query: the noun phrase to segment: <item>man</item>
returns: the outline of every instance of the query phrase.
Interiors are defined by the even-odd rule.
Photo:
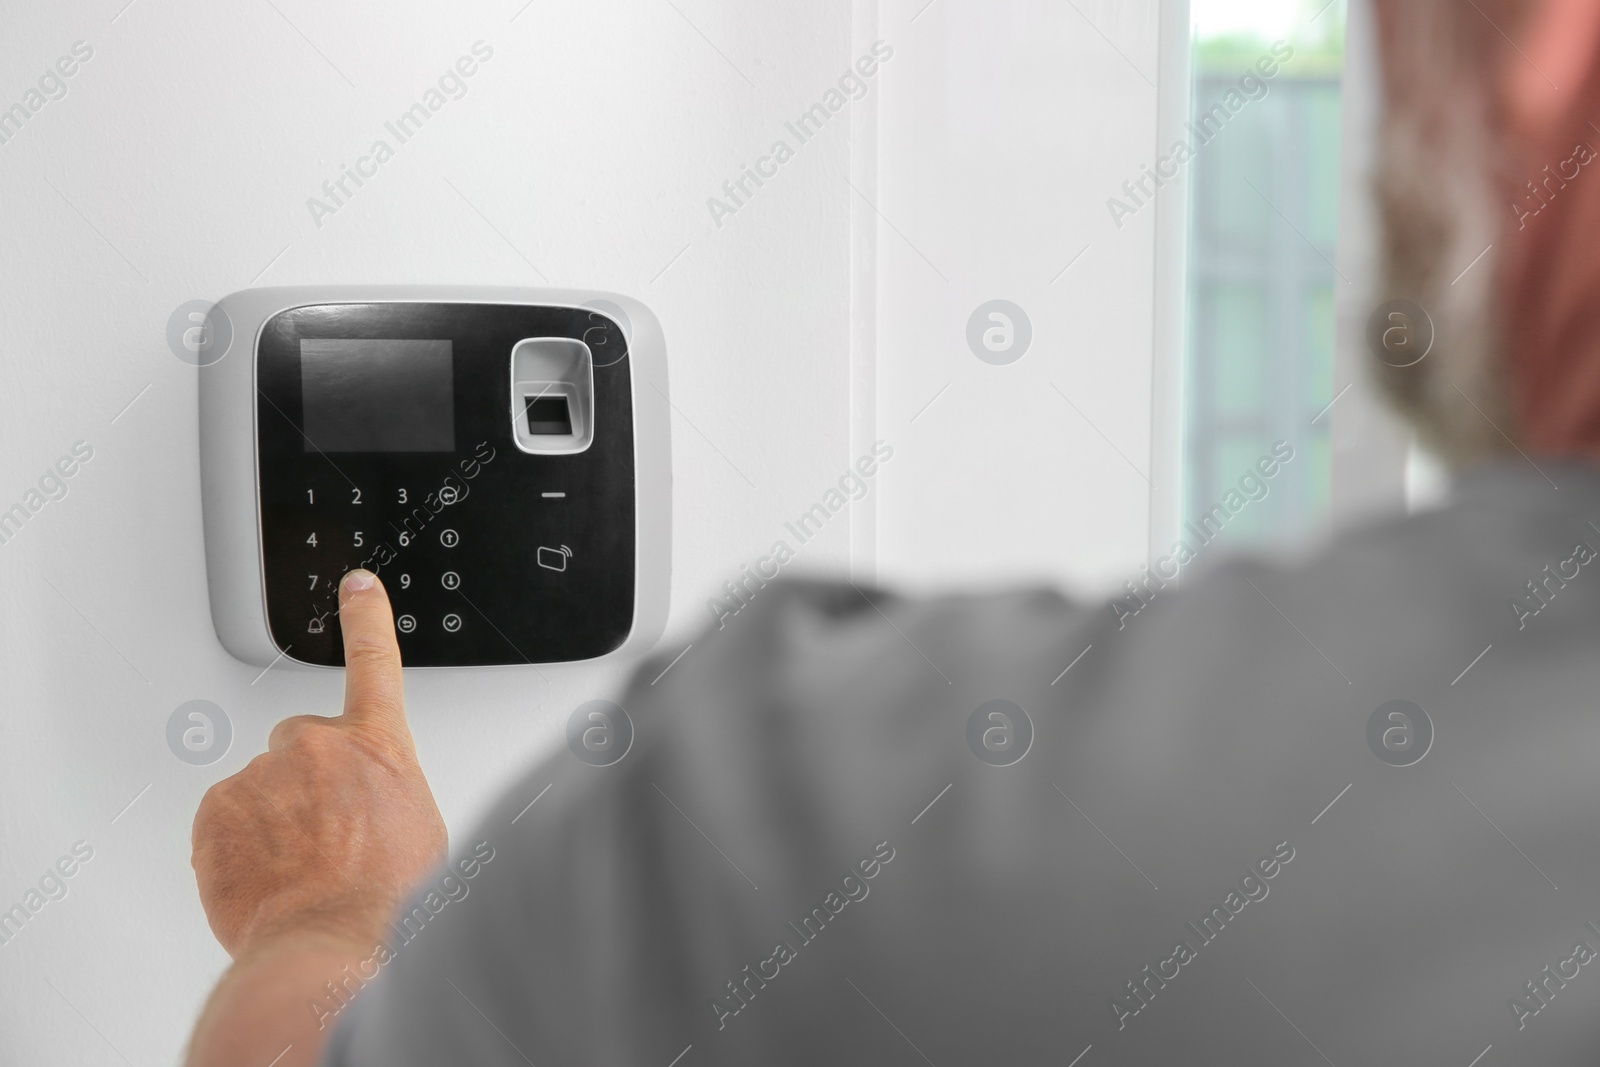
[[[268,752],[208,794],[196,818],[194,867],[213,930],[236,959],[196,1028],[191,1064],[261,1065],[860,1063],[1594,1063],[1600,1055],[1600,488],[1599,174],[1588,173],[1600,122],[1600,6],[1589,0],[1384,0],[1377,9],[1388,103],[1381,184],[1388,292],[1431,311],[1439,338],[1421,363],[1378,370],[1427,437],[1463,470],[1454,501],[1440,512],[1365,529],[1297,567],[1236,563],[1127,617],[1039,592],[907,602],[833,585],[775,585],[656,684],[637,683],[623,701],[639,734],[630,753],[606,768],[564,757],[527,775],[446,860],[445,837],[405,729],[398,655],[381,583],[357,572],[342,587],[348,694],[342,718],[294,717],[275,729]]]

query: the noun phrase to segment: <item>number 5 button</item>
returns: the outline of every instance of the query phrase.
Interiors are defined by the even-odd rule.
[[[446,590],[454,590],[459,587],[461,580],[458,574],[453,571],[447,571],[441,577],[441,583]]]

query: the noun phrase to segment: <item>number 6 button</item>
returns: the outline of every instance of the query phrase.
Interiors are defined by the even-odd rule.
[[[446,590],[453,590],[457,589],[461,581],[459,575],[453,571],[447,571],[441,577],[441,583]]]

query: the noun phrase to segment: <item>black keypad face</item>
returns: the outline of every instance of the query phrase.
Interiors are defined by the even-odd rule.
[[[618,648],[632,628],[635,588],[635,486],[631,367],[622,333],[608,317],[585,309],[514,305],[384,303],[309,306],[282,312],[265,324],[257,349],[257,427],[261,533],[269,629],[278,648],[293,659],[331,667],[344,664],[336,586],[346,570],[362,566],[380,575],[393,603],[399,644],[408,667],[536,663],[590,659]],[[511,351],[520,339],[563,337],[583,339],[598,353],[593,371],[594,439],[583,453],[532,455],[518,449],[512,434]],[[352,427],[340,426],[339,405],[315,394],[315,425],[342,447],[377,441],[384,451],[324,450],[306,431],[302,360],[331,349],[301,341],[387,341],[407,344],[338,346],[343,388],[364,392],[363,368],[392,376],[366,395],[396,398],[391,421],[384,406],[350,402]],[[425,362],[428,397],[408,397],[394,382],[393,353],[414,353]]]

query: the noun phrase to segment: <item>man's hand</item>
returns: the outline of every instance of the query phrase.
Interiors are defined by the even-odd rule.
[[[283,1063],[310,1062],[325,1034],[302,1032],[316,1017],[304,1007],[344,965],[371,955],[399,902],[446,854],[446,831],[418,762],[405,717],[400,657],[388,598],[374,574],[361,570],[346,573],[339,592],[347,678],[342,716],[300,715],[281,721],[271,733],[267,751],[206,793],[192,831],[193,861],[202,905],[215,935],[237,962],[217,990],[196,1032],[190,1063],[235,1062],[222,1058],[265,1051],[264,1064],[291,1042],[308,1057],[290,1056]]]

